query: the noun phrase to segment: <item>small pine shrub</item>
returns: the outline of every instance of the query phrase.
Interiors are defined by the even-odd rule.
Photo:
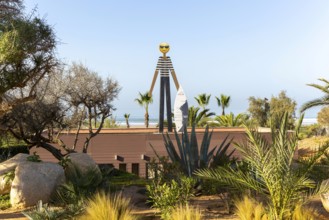
[[[192,208],[187,205],[183,206],[184,205],[180,205],[180,206],[173,210],[172,214],[171,215],[171,219],[180,220],[200,220],[202,219],[202,215],[201,211],[197,208]]]
[[[104,192],[100,193],[96,193],[94,197],[90,200],[88,202],[85,211],[85,215],[81,216],[78,220],[91,220],[89,219],[98,220],[107,220],[111,219],[116,220],[134,220],[138,219],[135,216],[131,214],[131,210],[129,207],[129,200],[123,198],[119,195],[115,195],[114,197],[110,197],[106,194]]]
[[[254,200],[245,196],[244,195],[243,199],[235,202],[236,209],[236,213],[241,220],[267,220],[269,219],[265,209],[262,203],[258,203]]]

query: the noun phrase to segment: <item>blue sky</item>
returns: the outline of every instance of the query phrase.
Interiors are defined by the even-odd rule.
[[[299,106],[305,102],[323,95],[315,89],[305,84],[318,83],[317,78],[328,78],[329,72],[329,0],[275,0],[268,1],[244,0],[226,1],[222,0],[186,1],[117,0],[100,1],[74,0],[27,0],[25,3],[27,11],[31,11],[36,5],[38,14],[46,19],[54,28],[60,43],[57,49],[58,56],[68,63],[75,61],[81,62],[105,77],[110,76],[118,80],[122,88],[119,98],[115,103],[117,109],[114,115],[121,118],[124,113],[130,113],[132,117],[143,117],[143,109],[134,102],[140,92],[149,90],[158,57],[162,54],[158,50],[159,43],[165,41],[171,45],[170,55],[179,81],[189,99],[189,105],[197,105],[194,97],[201,93],[212,94],[209,108],[219,114],[220,110],[217,106],[215,97],[222,93],[231,96],[231,104],[227,111],[237,113],[246,112],[248,105],[248,97],[253,96],[261,98],[275,96],[282,90],[286,91],[288,96],[296,100]],[[159,78],[154,91],[154,102],[150,107],[150,116],[154,119],[158,114]],[[307,111],[306,117],[316,117],[318,109]],[[175,88],[172,80],[172,102],[174,102]]]

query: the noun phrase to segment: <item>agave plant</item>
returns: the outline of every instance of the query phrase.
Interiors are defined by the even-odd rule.
[[[170,137],[169,134],[163,135],[166,150],[172,162],[178,163],[185,174],[190,177],[192,176],[194,171],[198,169],[203,168],[209,167],[211,161],[213,161],[214,157],[223,158],[226,154],[228,158],[233,154],[234,150],[231,153],[227,154],[227,151],[232,139],[227,143],[227,136],[221,144],[219,148],[215,147],[209,151],[209,148],[212,135],[212,132],[209,132],[209,128],[206,126],[203,138],[200,148],[199,149],[195,128],[193,125],[190,137],[185,127],[181,137],[181,139],[175,129],[175,137],[178,148],[178,152],[177,152],[173,142]]]
[[[320,149],[318,154],[313,157],[309,162],[308,166],[302,168],[297,166],[293,159],[297,147],[298,133],[303,117],[302,116],[294,133],[288,132],[288,114],[285,113],[280,122],[280,128],[276,129],[272,126],[272,138],[270,142],[261,134],[254,130],[246,128],[248,141],[241,144],[236,144],[237,149],[248,166],[243,169],[239,168],[225,167],[219,167],[215,169],[205,169],[197,171],[195,174],[200,177],[214,180],[239,190],[251,190],[257,193],[265,199],[271,218],[277,220],[290,219],[293,212],[297,205],[301,203],[307,194],[313,189],[313,193],[321,193],[328,190],[328,185],[321,185],[318,189],[315,182],[308,178],[308,174],[316,162],[329,147],[329,143],[327,143]]]

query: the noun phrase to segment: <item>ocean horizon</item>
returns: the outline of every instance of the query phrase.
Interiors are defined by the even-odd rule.
[[[132,118],[129,118],[129,124],[132,126],[140,126],[144,125],[144,118],[140,117],[136,117]],[[316,124],[317,122],[317,118],[304,118],[302,124],[303,125],[309,125]],[[115,119],[117,124],[120,126],[126,126],[126,123],[125,118],[121,117],[116,117]],[[158,121],[158,119],[156,118],[150,118],[149,120],[149,124],[152,125],[157,125]],[[297,121],[299,118],[296,119],[296,120]]]

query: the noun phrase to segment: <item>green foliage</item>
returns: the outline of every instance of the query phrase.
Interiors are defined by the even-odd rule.
[[[127,128],[130,128],[129,120],[130,114],[126,113],[125,112],[124,116],[126,123]]]
[[[58,163],[58,164],[62,166],[64,170],[68,167],[71,162],[71,160],[69,156],[66,156],[62,158]]]
[[[225,115],[225,108],[227,108],[229,106],[230,102],[230,96],[227,96],[223,94],[222,95],[221,93],[220,98],[216,96],[216,98],[218,106],[222,108],[222,115]]]
[[[141,106],[145,109],[145,120],[144,118],[146,128],[150,127],[149,126],[149,114],[148,110],[149,104],[153,103],[153,98],[148,94],[150,93],[146,92],[143,94],[139,92],[139,98],[136,98],[135,101]]]
[[[266,127],[273,126],[279,129],[280,125],[280,119],[284,113],[288,113],[288,129],[293,129],[295,124],[295,114],[296,102],[287,96],[285,91],[281,91],[277,97],[272,96],[270,102],[267,98],[261,99],[262,98],[249,97],[249,106],[248,110],[251,114],[251,118],[257,126]]]
[[[25,102],[33,98],[32,91],[42,77],[49,72],[57,65],[57,61],[54,56],[54,51],[56,44],[55,36],[51,26],[50,26],[43,20],[32,15],[27,16],[23,14],[23,10],[16,10],[17,13],[13,14],[9,13],[5,16],[1,18],[0,33],[0,95],[3,96],[4,94],[9,95],[8,92],[18,88],[25,88],[29,84],[31,91],[26,91],[29,97],[19,97],[19,98],[12,96],[6,99],[1,99],[1,102],[10,108],[1,109],[0,113],[5,113],[10,110],[12,106]]]
[[[117,220],[133,220],[138,219],[131,213],[131,209],[129,207],[129,200],[124,198],[120,195],[116,195],[111,197],[103,192],[97,193],[88,201],[85,212],[85,213],[77,219],[82,220],[112,220],[110,219]]]
[[[43,161],[41,160],[39,155],[35,152],[32,153],[34,154],[27,157],[27,161],[34,162],[39,162]]]
[[[195,183],[194,179],[186,177],[182,177],[178,183],[174,179],[170,182],[166,182],[162,183],[160,182],[154,181],[149,185],[147,185],[147,190],[149,199],[148,202],[152,204],[152,207],[160,209],[161,213],[161,219],[171,219],[171,214],[174,208],[179,204],[183,204],[183,205],[187,204],[188,199],[193,195],[193,187]]]
[[[209,103],[209,101],[211,96],[209,93],[209,95],[205,93],[201,93],[203,94],[199,94],[196,98],[195,96],[195,99],[200,107],[204,110],[206,109],[206,107]]]
[[[308,85],[317,89],[324,93],[324,95],[322,98],[318,98],[304,103],[300,109],[301,112],[303,112],[308,109],[313,107],[320,106],[325,106],[329,105],[329,81],[325,79],[322,78],[318,80],[324,83],[323,87],[322,85],[314,84],[308,84]]]
[[[319,152],[323,152],[314,156],[307,165],[301,168],[295,164],[293,159],[297,146],[299,128],[303,118],[302,116],[294,133],[288,133],[288,114],[286,113],[280,121],[280,129],[273,128],[271,142],[267,140],[264,136],[256,131],[247,128],[246,132],[248,138],[248,142],[235,145],[248,165],[246,170],[242,170],[238,165],[236,168],[228,167],[219,167],[213,170],[205,169],[196,172],[196,175],[203,178],[216,180],[221,183],[245,192],[249,190],[256,192],[266,201],[271,214],[271,218],[280,220],[289,217],[298,204],[300,204],[311,191],[318,194],[328,189],[328,186],[322,184],[318,189],[316,183],[308,178],[308,174],[316,162],[329,147],[329,143],[324,145]]]
[[[209,151],[209,148],[212,135],[212,132],[209,133],[209,129],[210,128],[206,127],[201,145],[199,150],[195,127],[193,125],[191,132],[190,137],[186,128],[185,127],[181,137],[181,139],[176,131],[175,132],[176,143],[179,151],[177,152],[174,144],[170,138],[169,134],[163,136],[167,152],[170,158],[173,163],[177,163],[185,175],[191,177],[194,171],[198,169],[208,167],[214,156],[219,158],[223,158],[227,151],[230,142],[226,144],[226,139],[216,151],[216,147]],[[232,151],[229,156],[233,153]]]
[[[37,205],[33,208],[27,211],[22,212],[22,214],[30,220],[48,220],[67,219],[72,219],[69,217],[71,217],[68,213],[68,212],[63,209],[60,209],[51,207],[47,204],[43,204],[41,200],[40,200]]]
[[[5,184],[9,184],[10,183],[14,180],[15,176],[15,170],[11,170],[13,171],[6,172],[4,175]]]
[[[249,106],[248,111],[250,112],[251,118],[255,123],[257,125],[261,127],[265,127],[268,125],[269,109],[270,108],[267,97],[264,99],[252,97],[249,97]]]
[[[57,193],[54,197],[55,201],[61,204],[67,205],[70,204],[82,205],[86,199],[90,198],[98,189],[99,191],[102,181],[102,176],[94,169],[90,169],[85,172],[82,172],[76,167],[73,168],[66,171],[67,182],[58,187]]]
[[[5,195],[0,195],[0,210],[4,210],[9,208],[11,207],[10,200],[10,195],[8,194],[3,194]]]
[[[329,107],[325,107],[321,109],[319,113],[318,111],[317,119],[318,123],[323,126],[327,126],[328,128],[329,124]]]
[[[239,127],[243,126],[248,119],[248,116],[245,114],[239,114],[235,116],[232,112],[230,114],[226,115],[217,116],[215,117],[215,121],[217,121],[219,126],[224,127]]]
[[[315,136],[322,136],[324,132],[322,126],[321,126],[318,124],[313,124],[311,125],[305,125],[301,126],[299,134],[299,139],[303,139],[308,138]]]
[[[115,118],[112,116],[109,117],[104,120],[103,128],[115,128],[119,127],[118,122],[117,124],[116,118]]]
[[[182,171],[179,164],[175,162],[171,162],[168,156],[160,156],[155,152],[157,159],[153,158],[152,159],[148,165],[148,173],[150,178],[152,178],[152,177],[157,181],[168,182],[172,180],[172,179],[177,180],[183,175]]]
[[[287,96],[285,91],[281,91],[277,97],[272,96],[272,97],[269,104],[270,104],[270,114],[271,126],[275,126],[273,127],[278,128],[280,127],[280,118],[281,120],[283,114],[287,112],[288,117],[287,122],[288,129],[293,129],[295,125],[295,111],[297,103],[292,99]]]
[[[200,108],[198,107],[190,106],[188,112],[188,122],[187,126],[191,127],[194,125],[196,125],[198,127],[203,127],[208,124],[208,121],[212,119],[210,117],[215,115],[216,114],[212,112],[208,112],[211,110],[207,109],[204,109],[200,112],[199,113]]]

